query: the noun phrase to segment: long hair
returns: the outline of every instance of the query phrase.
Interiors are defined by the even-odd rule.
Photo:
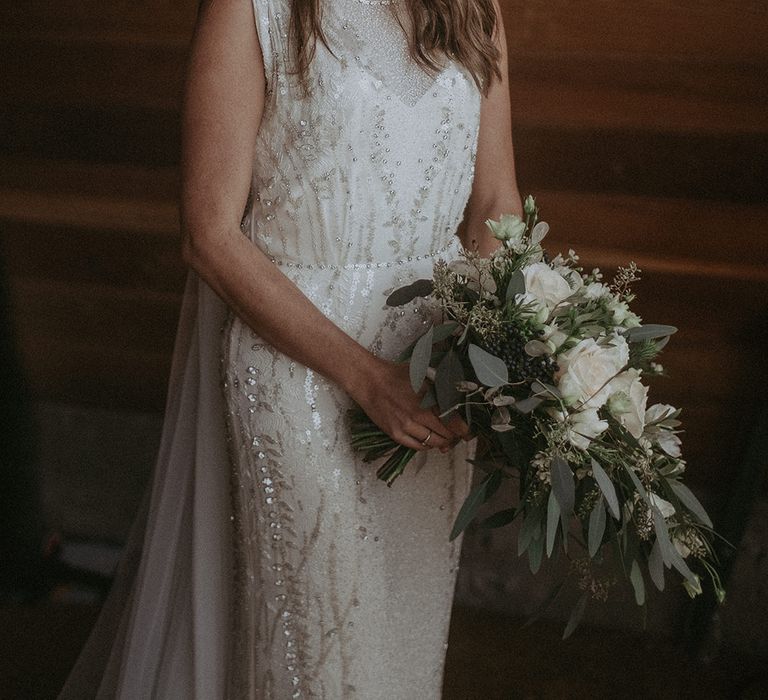
[[[467,69],[480,89],[487,94],[494,77],[501,79],[499,65],[500,52],[495,41],[498,23],[493,0],[400,0],[407,5],[413,31],[408,37],[410,54],[414,60],[429,72],[438,72],[442,57],[451,57]],[[297,71],[303,81],[314,55],[318,39],[328,47],[321,25],[322,0],[293,0],[291,12],[291,36],[294,46]]]

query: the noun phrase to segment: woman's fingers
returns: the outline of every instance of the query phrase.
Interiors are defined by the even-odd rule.
[[[393,438],[400,444],[406,447],[419,451],[421,451],[429,449],[429,445],[425,446],[421,444],[421,442],[410,435],[406,433],[401,433],[398,435],[393,435]]]
[[[471,433],[470,429],[467,423],[460,417],[458,413],[454,412],[446,419],[446,424],[452,434],[458,438],[464,439],[465,441],[470,440],[474,437]]]
[[[446,429],[437,420],[437,424],[432,420],[426,418],[422,421],[412,421],[406,426],[405,431],[422,445],[428,448],[435,447],[442,448],[450,445],[450,436],[446,434]]]
[[[409,438],[407,446],[418,450],[433,448],[437,448],[444,452],[453,447],[459,439],[469,440],[473,437],[467,424],[456,412],[443,423],[436,412],[431,410],[427,410],[406,423],[403,427],[404,434]],[[397,440],[403,444],[407,444],[403,440]],[[429,437],[425,445],[423,442]]]

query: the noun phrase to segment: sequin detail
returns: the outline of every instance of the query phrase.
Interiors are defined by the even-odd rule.
[[[388,267],[392,267],[396,265],[403,265],[410,262],[431,259],[446,253],[456,246],[453,242],[437,250],[420,255],[410,256],[406,258],[392,261],[374,261],[354,263],[343,265],[337,265],[320,263],[316,264],[291,261],[285,261],[278,259],[274,256],[270,256],[270,261],[281,267],[304,269],[335,270],[342,269],[346,270],[355,269],[367,269]]]
[[[232,645],[227,674],[227,697],[240,700],[298,698],[439,699],[460,539],[450,542],[447,535],[472,481],[465,459],[472,447],[463,442],[450,455],[432,451],[420,455],[394,491],[375,478],[375,468],[351,453],[346,413],[352,401],[339,387],[271,346],[231,311],[221,333],[221,386],[226,398],[235,545]],[[252,0],[268,80],[265,107],[254,150],[251,196],[242,219],[241,232],[260,248],[324,315],[376,356],[393,360],[439,313],[426,298],[402,307],[388,308],[385,297],[396,288],[429,275],[436,258],[453,259],[461,248],[456,234],[472,187],[481,98],[467,71],[450,61],[434,76],[412,62],[396,4],[335,0],[324,7],[323,26],[333,55],[319,41],[305,93],[297,81],[288,50],[290,0]]]

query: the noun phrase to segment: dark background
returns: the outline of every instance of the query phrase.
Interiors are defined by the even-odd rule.
[[[587,627],[568,643],[556,641],[572,600],[561,600],[542,621],[521,632],[517,621],[546,596],[549,578],[532,579],[514,553],[514,533],[467,533],[445,688],[449,697],[682,697],[696,690],[700,697],[759,697],[768,650],[768,496],[765,477],[768,278],[768,9],[763,1],[649,0],[639,4],[612,0],[504,0],[519,182],[522,194],[534,193],[551,228],[549,250],[577,249],[584,266],[611,270],[634,259],[643,272],[635,308],[645,321],[673,324],[680,329],[659,358],[670,376],[652,381],[650,400],[683,407],[687,482],[707,505],[719,530],[738,546],[724,566],[730,592],[726,605],[715,611],[706,598],[693,605],[678,590],[654,598],[644,634],[630,596],[618,594],[610,604],[590,608]],[[197,3],[193,0],[33,0],[0,5],[0,305],[0,417],[0,594],[0,698],[52,696],[86,635],[153,464],[185,271],[180,259],[177,208],[180,81]]]

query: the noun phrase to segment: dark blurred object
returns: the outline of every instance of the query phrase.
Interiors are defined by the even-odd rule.
[[[765,488],[768,459],[768,408],[761,404],[756,411],[754,422],[745,421],[742,428],[743,448],[739,456],[741,465],[736,478],[731,487],[727,502],[715,525],[724,541],[716,541],[716,548],[721,564],[720,574],[727,590],[753,510]],[[689,635],[693,648],[702,649],[717,609],[717,603],[710,589],[692,607],[692,620]]]
[[[41,515],[38,477],[35,467],[35,427],[31,407],[14,341],[11,310],[4,266],[0,259],[0,601],[36,599],[45,591],[43,539],[44,527]]]

